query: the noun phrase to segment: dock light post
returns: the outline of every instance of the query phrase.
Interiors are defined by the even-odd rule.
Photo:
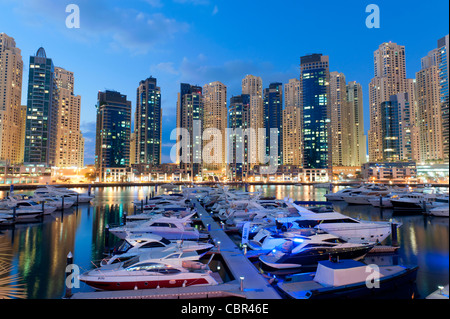
[[[240,279],[240,291],[243,292],[244,290],[244,281],[245,277],[243,276],[242,276],[238,279]]]
[[[66,272],[66,277],[65,284],[66,282],[65,289],[65,298],[68,299],[72,296],[72,286],[67,284],[68,276],[69,278],[70,274],[69,272]],[[69,252],[67,256],[66,263],[66,270],[68,266],[73,264],[73,257],[72,252]]]
[[[219,240],[217,243],[217,247],[219,254],[220,252],[220,246],[221,242]]]
[[[243,247],[243,252],[245,256],[247,253],[247,244],[244,244]]]
[[[440,295],[444,294],[442,292],[444,288],[444,286],[438,286],[439,292]]]

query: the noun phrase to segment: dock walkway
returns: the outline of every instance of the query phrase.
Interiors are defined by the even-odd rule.
[[[200,204],[197,200],[192,200],[197,211],[199,217],[206,228],[209,228],[210,235],[218,247],[216,248],[221,254],[223,258],[234,278],[239,281],[242,276],[244,279],[243,284],[244,288],[243,292],[247,299],[282,299],[276,291],[258,271],[243,253],[229,237],[222,228]]]

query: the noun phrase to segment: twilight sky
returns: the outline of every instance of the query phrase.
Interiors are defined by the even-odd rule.
[[[313,52],[330,56],[330,71],[344,72],[347,82],[356,81],[362,84],[365,104],[365,130],[369,130],[368,101],[368,85],[373,75],[373,53],[381,43],[391,41],[406,46],[407,76],[412,79],[420,68],[420,59],[437,46],[437,40],[449,33],[448,0],[341,0],[304,1],[300,0],[121,0],[0,0],[0,31],[15,38],[17,46],[21,49],[24,62],[24,74],[22,104],[26,104],[29,59],[41,45],[56,65],[75,72],[75,94],[81,95],[81,129],[86,139],[85,164],[93,164],[95,144],[95,107],[98,91],[112,89],[127,95],[133,106],[133,117],[136,100],[136,91],[139,81],[151,76],[156,77],[162,92],[163,124],[163,162],[170,162],[170,149],[174,142],[170,140],[170,133],[175,127],[177,93],[181,82],[202,85],[219,80],[228,86],[228,98],[241,93],[241,79],[248,74],[262,76],[264,88],[272,82],[286,83],[290,79],[299,77],[299,57]],[[379,29],[366,28],[366,6],[373,3],[380,7],[381,24]],[[80,29],[66,28],[66,5],[74,3],[80,7]]]

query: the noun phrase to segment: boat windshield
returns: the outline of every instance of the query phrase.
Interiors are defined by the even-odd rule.
[[[128,251],[132,246],[128,241],[125,241],[118,247],[116,252],[119,253],[124,253]]]

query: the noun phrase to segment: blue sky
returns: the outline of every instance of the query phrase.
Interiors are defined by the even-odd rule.
[[[181,82],[200,85],[219,80],[228,86],[228,98],[240,94],[241,79],[248,74],[262,76],[264,88],[272,82],[286,82],[290,79],[299,77],[299,57],[313,52],[330,56],[330,70],[344,73],[347,81],[356,81],[362,84],[365,103],[365,130],[369,130],[368,101],[368,85],[373,75],[373,53],[381,43],[391,41],[406,46],[407,76],[412,78],[420,68],[420,59],[437,46],[437,40],[448,33],[449,17],[449,4],[447,0],[407,1],[368,0],[320,1],[286,0],[273,1],[259,0],[6,0],[0,0],[0,31],[14,37],[24,59],[24,79],[22,104],[26,104],[29,56],[34,55],[39,47],[43,46],[55,65],[75,72],[75,93],[82,96],[81,127],[86,140],[85,160],[87,164],[93,163],[95,142],[95,107],[98,91],[113,89],[127,95],[135,109],[137,83],[151,75],[157,78],[162,91],[163,123],[163,162],[170,162],[170,150],[173,143],[170,139],[170,133],[175,127],[177,93]],[[371,3],[379,5],[381,22],[380,29],[367,29],[365,22],[367,15],[365,7]],[[68,14],[64,9],[72,3],[80,7],[80,29],[68,29],[64,23]]]

